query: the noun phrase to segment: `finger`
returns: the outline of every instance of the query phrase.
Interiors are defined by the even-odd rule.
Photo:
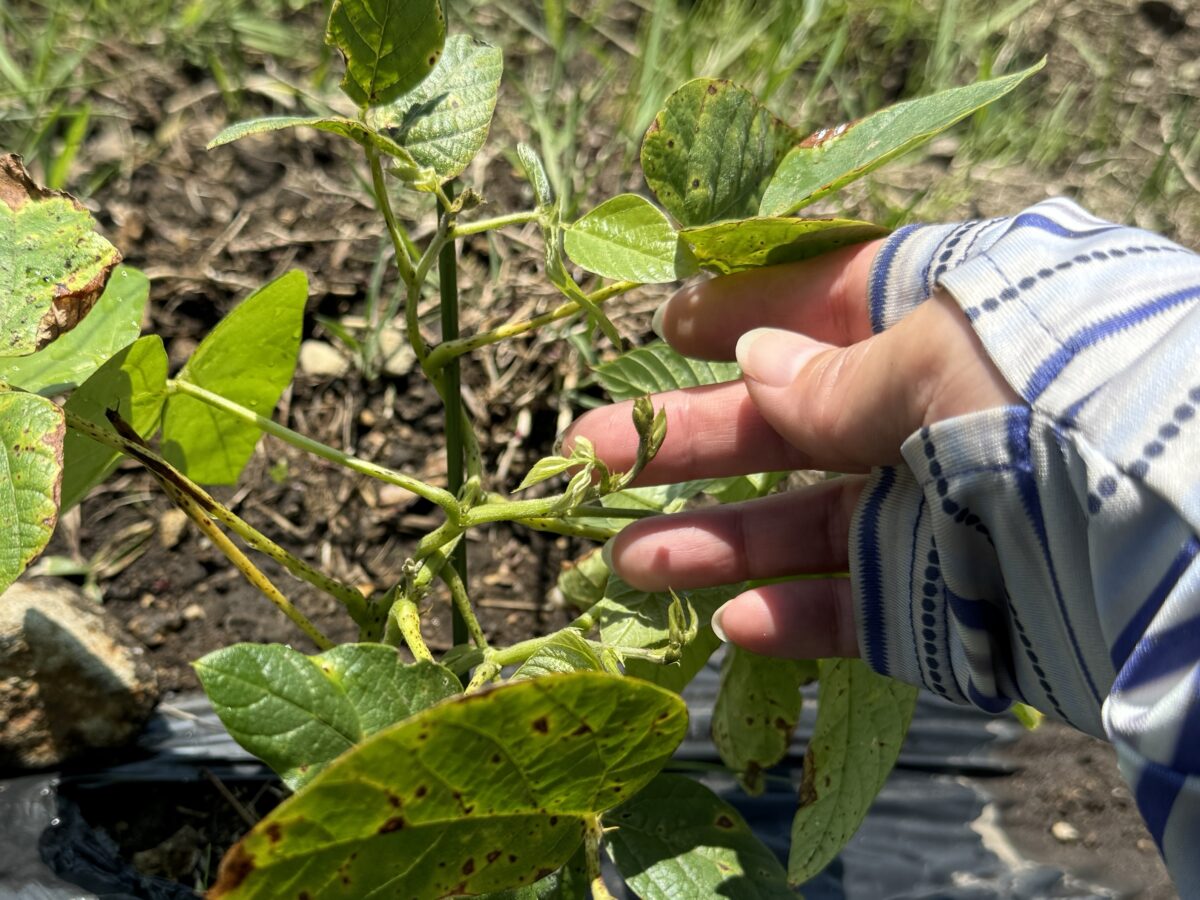
[[[736,348],[751,400],[769,424],[810,459],[811,467],[850,471],[899,462],[901,443],[918,428],[956,415],[1021,402],[990,361],[967,321],[952,299],[938,294],[889,330],[843,349],[788,331],[761,328],[744,334]]]
[[[850,247],[801,262],[768,267],[690,284],[672,297],[656,315],[656,330],[680,353],[701,359],[733,360],[738,336],[755,327],[772,327],[804,332],[819,340],[839,345],[848,345],[871,336],[867,296],[869,269],[882,242],[877,241]]]
[[[759,587],[740,594],[716,612],[712,624],[720,637],[743,648],[762,655],[801,659],[837,657],[856,657],[860,655],[853,612],[853,600],[849,579],[832,578],[789,582]]]
[[[624,528],[614,540],[609,551],[613,566],[622,579],[640,590],[694,589],[753,579],[765,579],[804,574],[844,571],[848,565],[849,525],[865,479],[856,477],[833,480],[758,500],[703,509],[638,521]]]
[[[653,397],[655,409],[666,409],[667,429],[663,446],[636,481],[639,486],[750,473],[808,468],[808,458],[782,438],[755,407],[742,381],[667,392]],[[615,471],[628,470],[637,458],[638,438],[631,418],[632,400],[587,412],[568,429],[563,438],[564,452],[569,453],[577,435],[591,440],[600,458]]]

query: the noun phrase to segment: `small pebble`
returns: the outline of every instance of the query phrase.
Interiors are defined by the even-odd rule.
[[[1079,841],[1080,837],[1079,831],[1072,825],[1065,821],[1058,821],[1053,824],[1051,828],[1052,836],[1061,843],[1074,843]]]

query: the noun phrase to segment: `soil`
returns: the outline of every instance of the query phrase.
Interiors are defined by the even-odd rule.
[[[383,228],[336,140],[316,132],[291,132],[206,153],[203,145],[230,119],[289,112],[294,103],[248,85],[235,117],[207,71],[177,60],[149,61],[140,49],[116,44],[101,49],[113,71],[135,75],[96,86],[97,102],[115,114],[99,119],[81,156],[77,179],[101,184],[88,202],[111,240],[153,279],[147,329],[163,336],[175,368],[239,297],[292,267],[310,274],[312,302],[305,337],[333,340],[314,316],[361,316],[364,290],[382,247]],[[237,641],[284,642],[306,651],[314,649],[191,528],[181,528],[178,516],[147,475],[128,465],[64,520],[49,552],[88,562],[99,572],[105,607],[144,644],[168,696],[199,687],[189,664],[205,653]],[[1024,766],[1018,775],[989,784],[1020,852],[1153,898],[1175,895],[1105,745],[1050,724],[1022,739],[1010,752]],[[345,581],[374,590],[392,585],[415,541],[438,523],[437,510],[418,498],[345,472],[266,437],[237,487],[213,492],[262,532]],[[1152,152],[1116,167],[1108,160],[1072,161],[1049,183],[1018,163],[959,169],[947,154],[884,171],[871,188],[850,192],[863,214],[936,202],[962,216],[1012,211],[1031,203],[1030,183],[1077,195],[1103,215],[1134,218],[1185,242],[1200,240],[1200,206],[1191,197],[1168,216],[1138,204]],[[549,451],[575,405],[594,397],[577,349],[549,334],[483,349],[463,366],[467,404],[478,423],[489,466],[510,489],[532,462]],[[367,380],[356,374],[328,381],[298,375],[276,417],[300,432],[437,484],[445,484],[439,404],[418,373]],[[152,788],[109,807],[140,812],[109,819],[109,830],[144,871],[199,884],[209,877],[216,853],[245,827],[226,790],[258,816],[280,798],[272,789],[211,784],[154,816]],[[565,625],[567,612],[553,603],[551,587],[561,567],[584,549],[578,541],[500,526],[475,535],[469,546],[471,577],[484,628],[495,642],[506,643]],[[1163,3],[1040,3],[1035,14],[1048,17],[1035,36],[1066,60],[1048,76],[1063,84],[1088,77],[1060,23],[1095,13],[1115,29],[1151,76],[1143,81],[1140,108],[1155,109],[1162,92],[1161,74],[1200,58],[1200,22],[1194,12],[1160,25]],[[484,238],[468,240],[461,254],[465,333],[545,309],[556,295],[536,271],[538,236],[532,227],[489,244]],[[523,208],[530,200],[506,157],[488,149],[471,169],[472,182],[485,184],[494,211]],[[335,641],[353,640],[354,628],[333,601],[264,563],[264,570]],[[638,187],[601,130],[590,129],[580,148],[580,166],[595,168],[599,196]],[[528,136],[516,92],[506,87],[490,147],[508,146]],[[649,314],[664,293],[647,289],[629,300],[621,330],[636,342],[648,337]],[[435,590],[425,605],[426,632],[435,651],[449,647],[448,599]],[[1050,834],[1059,820],[1073,824],[1080,838],[1064,844]],[[146,523],[154,529],[132,554],[120,553]],[[436,336],[436,301],[429,299],[421,318]]]

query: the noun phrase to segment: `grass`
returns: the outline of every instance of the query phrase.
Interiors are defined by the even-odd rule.
[[[1113,217],[1129,216],[1184,237],[1200,237],[1200,205],[1195,201],[1200,138],[1195,128],[1200,71],[1182,80],[1128,37],[1143,25],[1128,5],[1106,0],[1077,4],[1032,0],[801,0],[448,0],[452,21],[507,48],[509,104],[519,104],[515,130],[539,144],[568,214],[575,214],[634,170],[641,135],[672,88],[695,76],[726,77],[744,84],[791,122],[812,129],[863,115],[890,102],[1011,70],[1049,54],[1047,75],[955,132],[954,162],[937,182],[884,174],[851,198],[866,212],[890,223],[908,215],[963,215],[966,195],[1004,181],[1002,170],[1020,171],[1020,182],[1060,186]],[[246,77],[270,60],[318,94],[333,88],[333,59],[314,39],[330,0],[16,0],[0,7],[0,145],[25,154],[56,187],[66,184],[96,122],[113,113],[95,89],[127,77],[106,55],[115,42],[136,47],[138,56],[162,62],[180,58],[216,83],[236,115]]]

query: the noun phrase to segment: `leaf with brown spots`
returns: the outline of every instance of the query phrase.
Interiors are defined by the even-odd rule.
[[[7,588],[42,551],[52,535],[57,522],[63,464],[65,425],[63,413],[52,401],[36,395],[6,391],[0,394],[0,533],[5,537],[0,543],[0,594]]]
[[[656,775],[686,732],[686,707],[678,696],[637,680],[589,672],[533,678],[444,702],[378,733],[343,755],[261,822],[228,857],[246,873],[234,889],[214,892],[213,897],[266,898],[285,896],[285,887],[303,883],[316,897],[345,898],[379,895],[436,898],[458,893],[474,894],[531,885],[569,860],[582,843],[586,821],[644,786]],[[282,841],[270,840],[274,827],[282,833]]]
[[[754,215],[767,183],[784,156],[800,135],[764,107],[748,90],[725,80],[697,79],[682,86],[669,97],[644,138],[640,157],[647,183],[661,204],[685,227]]]
[[[804,774],[800,792],[801,805],[793,821],[788,866],[788,880],[797,887],[824,869],[854,834],[895,763],[908,728],[916,702],[917,689],[875,673],[861,660],[821,660],[817,721],[805,757]]]
[[[337,47],[345,59],[346,72],[341,84],[342,91],[362,108],[389,103],[420,84],[435,68],[442,54],[446,38],[446,20],[442,0],[336,0],[332,8],[327,28],[326,43]]]
[[[121,253],[93,230],[95,223],[86,209],[68,194],[39,187],[30,177],[17,154],[0,155],[0,357],[17,357],[32,354],[75,326],[84,318],[104,291],[113,268],[121,261]]]
[[[887,228],[866,222],[848,219],[806,219],[786,217],[756,217],[735,221],[683,229],[680,233],[681,240],[688,245],[702,268],[720,274],[728,274],[761,267],[805,260],[840,248],[886,236],[889,232]]]
[[[700,783],[678,775],[661,775],[634,798],[604,815],[604,825],[616,828],[606,836],[612,858],[633,892],[643,900],[673,900],[677,898],[725,897],[740,900],[794,900],[795,894],[788,888],[785,871],[772,852],[757,839],[739,813]]]
[[[983,107],[1003,97],[1044,66],[1044,60],[1017,73],[956,88],[890,106],[856,122],[818,131],[790,151],[779,165],[764,192],[758,214],[765,216],[788,216],[927,141]]]
[[[800,686],[816,678],[816,663],[761,656],[731,645],[726,651],[722,664],[719,690],[712,717],[712,735],[721,759],[733,770],[748,793],[757,794],[763,790],[762,772],[783,758],[800,713],[802,702]]]

